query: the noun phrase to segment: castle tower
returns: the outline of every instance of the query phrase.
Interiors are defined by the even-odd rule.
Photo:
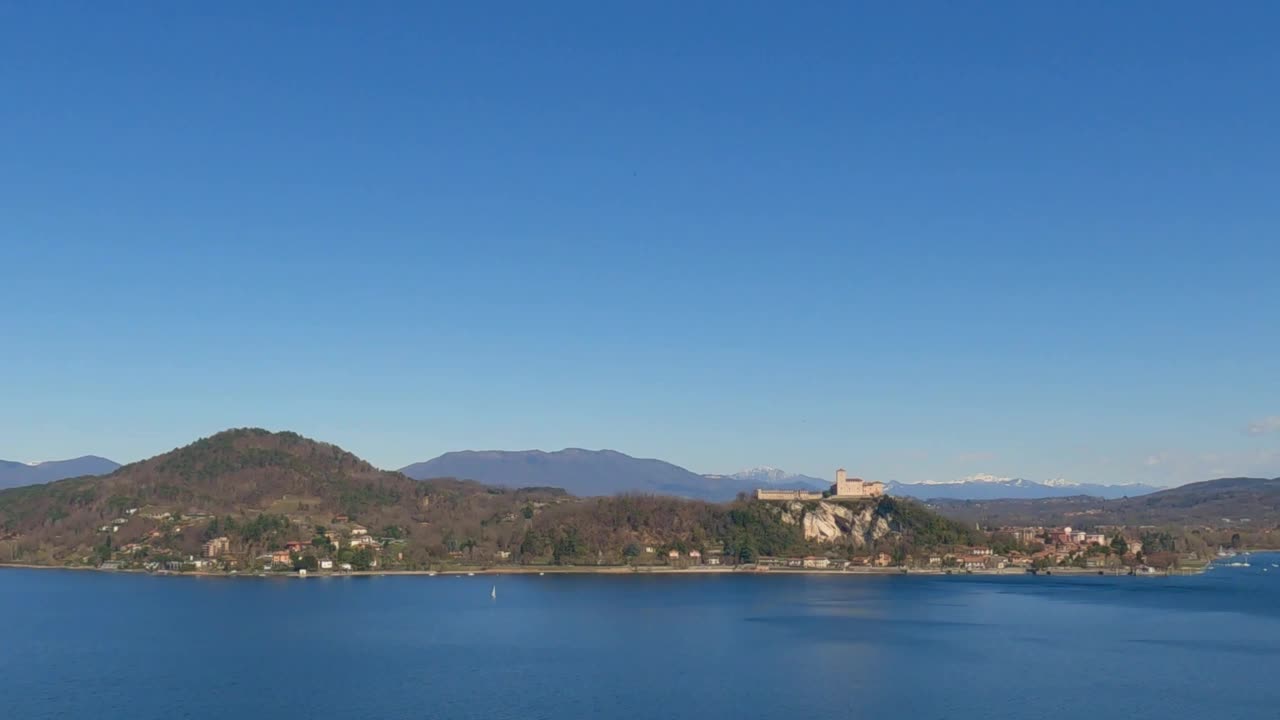
[[[846,482],[847,476],[845,468],[839,468],[836,472],[836,484],[838,488]]]

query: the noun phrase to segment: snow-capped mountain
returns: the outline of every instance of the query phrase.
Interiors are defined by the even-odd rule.
[[[814,488],[825,487],[831,484],[831,481],[825,481],[814,477],[801,474],[793,474],[781,469],[767,466],[762,466],[733,473],[727,476],[735,480],[757,484],[763,486],[770,486],[804,488]]]
[[[1021,486],[1031,482],[1022,478],[1003,477],[990,474],[976,474],[953,480],[926,480],[916,484],[923,485],[960,485],[969,484],[992,485],[1004,485]]]
[[[1029,499],[1086,495],[1110,499],[1142,495],[1162,489],[1154,486],[1138,484],[1109,485],[1073,482],[1062,478],[1054,478],[1039,482],[1017,477],[1007,477],[988,474],[976,474],[954,480],[938,480],[915,483],[889,482],[886,488],[887,493],[926,499],[952,499],[975,500],[1006,499]]]

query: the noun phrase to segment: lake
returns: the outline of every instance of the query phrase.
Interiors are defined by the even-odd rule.
[[[1276,717],[1280,701],[1272,667],[1280,657],[1280,567],[1280,556],[1253,555],[1251,568],[1216,567],[1205,575],[1179,578],[781,575],[409,577],[277,579],[192,578],[43,570],[0,569],[0,714],[13,718],[297,718],[583,719],[588,718],[880,718],[1001,720],[1037,716],[1107,720]]]

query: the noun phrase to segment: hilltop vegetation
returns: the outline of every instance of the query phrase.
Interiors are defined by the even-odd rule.
[[[240,429],[223,432],[100,477],[79,478],[0,492],[0,560],[50,564],[171,563],[202,554],[204,543],[226,537],[226,547],[217,549],[216,567],[248,567],[263,564],[311,567],[324,558],[366,567],[415,569],[447,563],[608,564],[662,563],[671,549],[685,556],[693,550],[734,562],[769,555],[904,553],[936,545],[972,542],[971,532],[911,501],[885,498],[860,507],[863,520],[818,534],[811,531],[819,515],[827,519],[832,509],[821,505],[787,508],[742,497],[726,505],[642,494],[580,499],[552,487],[505,489],[447,478],[420,480],[378,469],[340,448],[286,432]],[[877,529],[872,535],[865,527],[873,520]]]

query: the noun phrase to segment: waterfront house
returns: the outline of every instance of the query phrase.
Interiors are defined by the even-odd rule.
[[[288,550],[279,550],[271,552],[271,562],[277,564],[292,565],[292,559]]]
[[[829,567],[830,563],[829,559],[825,557],[815,556],[808,556],[803,559],[803,567],[813,569],[824,569]]]
[[[717,566],[721,564],[721,558],[718,556],[709,556],[705,559],[705,563],[710,566]]]
[[[346,571],[348,572],[352,570],[352,565],[349,563],[341,563],[338,568],[342,571]]]
[[[675,561],[679,560],[680,556],[680,551],[673,549],[668,552],[667,556],[670,561]]]
[[[319,569],[330,570],[334,567],[333,561],[329,559],[320,559],[319,562]]]
[[[993,554],[992,548],[988,547],[975,547],[971,549],[970,554],[976,556],[989,556]]]
[[[702,556],[700,551],[695,549],[690,551],[689,554],[690,561],[694,564],[700,564]]]
[[[359,535],[352,538],[349,543],[349,547],[353,548],[378,546],[378,541],[369,535],[365,534],[366,535]]]
[[[354,524],[350,528],[350,534],[353,536],[363,536],[368,534],[368,529],[360,525]]]

